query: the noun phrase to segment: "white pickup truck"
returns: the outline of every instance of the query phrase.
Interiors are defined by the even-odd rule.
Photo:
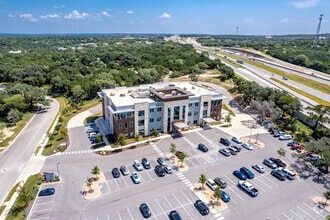
[[[259,192],[258,189],[257,189],[250,183],[246,181],[245,181],[242,180],[238,182],[238,186],[248,193],[250,196],[255,197],[257,196]]]

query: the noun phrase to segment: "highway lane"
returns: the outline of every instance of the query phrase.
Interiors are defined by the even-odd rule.
[[[34,152],[42,137],[46,132],[50,126],[53,120],[56,116],[58,112],[59,106],[58,102],[54,100],[51,104],[49,109],[45,112],[37,114],[35,114],[28,124],[24,128],[16,138],[12,142],[8,148],[0,154],[0,180],[1,184],[0,191],[0,197],[2,202],[5,198],[5,197],[16,181]]]

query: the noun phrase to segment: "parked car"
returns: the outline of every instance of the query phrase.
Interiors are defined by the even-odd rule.
[[[281,159],[272,157],[270,157],[269,160],[270,160],[276,164],[278,168],[279,167],[285,168],[287,166],[286,163],[284,163]]]
[[[291,150],[303,150],[304,148],[304,146],[302,145],[296,144],[292,144],[291,146]]]
[[[271,127],[267,130],[271,133],[269,134],[274,134],[276,130],[277,132],[278,130],[278,129],[274,127]]]
[[[264,167],[261,165],[257,164],[253,164],[252,167],[254,169],[260,173],[264,173],[265,171]]]
[[[299,142],[293,141],[290,142],[286,145],[290,147],[292,146],[295,145],[300,145]]]
[[[216,189],[218,185],[215,183],[213,179],[207,179],[206,185],[212,190],[215,191],[215,189]]]
[[[158,163],[163,166],[166,165],[165,159],[162,157],[158,157],[157,160]]]
[[[225,148],[223,148],[219,150],[219,153],[223,154],[223,155],[228,157],[229,155],[230,157],[230,153],[231,154],[229,150]]]
[[[134,160],[134,161],[133,165],[136,170],[138,171],[142,171],[143,169],[143,168],[139,161],[138,160]]]
[[[209,149],[208,148],[205,144],[201,143],[199,144],[198,145],[198,149],[204,152],[208,152]]]
[[[142,203],[139,208],[144,218],[148,218],[151,217],[151,211],[147,204],[146,203]]]
[[[230,146],[235,149],[236,149],[237,152],[240,152],[241,151],[241,147],[236,145],[232,145],[234,146]]]
[[[282,170],[278,169],[275,169],[271,171],[271,175],[272,175],[278,179],[282,181],[284,181],[286,179],[286,175]]]
[[[279,138],[279,140],[291,140],[292,138],[292,136],[288,134],[283,134],[285,135],[281,135]]]
[[[42,190],[41,190],[38,195],[39,196],[49,196],[54,194],[55,193],[55,189],[53,188],[47,188]]]
[[[142,164],[145,169],[150,169],[150,163],[148,159],[144,158],[142,158]]]
[[[232,139],[231,140],[236,143],[238,144],[242,144],[243,142],[239,139],[241,138],[236,137],[232,137]]]
[[[242,172],[238,170],[235,170],[233,173],[233,175],[240,179],[241,180],[246,180],[247,179],[246,175]]]
[[[166,171],[165,171],[163,166],[159,165],[156,165],[155,168],[155,173],[160,177],[162,177],[166,175]]]
[[[231,143],[230,142],[228,139],[224,138],[221,137],[220,139],[220,143],[226,146],[230,146]]]
[[[245,174],[248,179],[253,179],[254,178],[254,174],[249,169],[245,167],[241,167],[240,170],[241,172]]]
[[[227,147],[229,148],[225,148],[233,155],[237,155],[237,153],[238,153],[236,149],[232,147]]]
[[[307,159],[311,161],[313,161],[322,160],[321,156],[316,154],[312,154],[308,156]]]
[[[308,157],[312,155],[313,154],[315,154],[315,152],[311,151],[307,151],[309,152],[305,152],[301,154],[303,157]]]
[[[136,184],[137,184],[141,183],[141,179],[138,174],[137,172],[132,172],[131,177],[132,181]]]
[[[227,183],[226,182],[223,178],[217,177],[215,179],[214,177],[214,182],[219,186],[222,188],[226,188],[227,187]]]
[[[268,159],[264,159],[263,161],[263,165],[264,164],[270,168],[273,169],[277,168],[277,165],[272,161]]]
[[[248,150],[253,150],[253,146],[251,144],[247,143],[243,143],[241,146]]]
[[[173,172],[172,168],[168,165],[163,167],[165,168],[164,169],[167,174],[171,174]]]
[[[169,215],[169,219],[172,220],[182,220],[181,216],[179,214],[176,210],[174,210],[170,212]]]
[[[123,164],[120,168],[121,173],[125,176],[128,175],[129,175],[129,171],[127,167],[124,165]]]
[[[224,202],[228,202],[232,199],[231,198],[225,191],[221,191],[221,198]]]
[[[196,200],[194,204],[195,208],[200,212],[200,214],[204,216],[209,214],[209,209],[205,203],[204,202],[200,200]]]
[[[294,180],[296,177],[296,173],[295,173],[292,171],[288,169],[282,169],[282,171],[286,174],[286,178],[290,180]]]
[[[112,170],[112,174],[114,178],[119,178],[120,177],[120,173],[118,168],[113,168]]]

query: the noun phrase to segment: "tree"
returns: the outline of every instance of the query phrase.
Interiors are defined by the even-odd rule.
[[[136,142],[138,142],[140,137],[139,134],[135,134],[135,138],[134,136]]]
[[[225,118],[225,122],[227,123],[231,123],[231,119],[232,121],[231,116],[230,114],[227,114]]]
[[[221,197],[221,190],[220,186],[217,186],[213,194],[213,196],[217,201],[218,206],[219,204],[219,200]]]
[[[22,117],[22,113],[20,112],[16,109],[11,109],[8,113],[6,119],[7,117],[8,122],[11,124],[15,124],[19,121],[20,121]]]
[[[125,138],[124,134],[120,133],[122,134],[119,134],[118,139],[118,143],[120,146],[124,146],[126,144],[125,139]]]
[[[204,188],[204,186],[207,180],[206,175],[203,173],[201,173],[199,179],[199,183],[203,184],[202,185],[203,190]]]
[[[283,157],[285,157],[286,151],[283,147],[280,147],[278,151],[277,149],[277,153],[279,154],[280,158]]]
[[[92,169],[91,173],[94,175],[94,179],[97,180],[98,180],[99,177],[97,176],[100,174],[100,170],[98,166],[94,166]]]
[[[330,123],[330,118],[326,115],[329,115],[330,111],[330,106],[317,105],[313,107],[308,106],[306,109],[308,114],[308,115],[307,119],[312,122],[314,122],[313,129],[313,130],[319,126],[319,123]]]
[[[323,194],[326,200],[324,204],[326,207],[327,203],[327,202],[330,198],[330,190],[327,191],[323,193]]]
[[[186,154],[183,152],[179,152],[181,153],[177,154],[177,156],[181,164],[180,167],[184,166],[183,165],[184,159],[186,158]]]
[[[158,137],[159,135],[158,131],[154,128],[153,128],[151,132],[151,135],[155,136],[153,137]]]
[[[89,188],[89,192],[93,192],[92,186],[93,184],[93,178],[92,177],[88,177],[86,181],[85,182],[88,188]]]
[[[176,152],[176,145],[173,143],[171,143],[170,146],[170,152],[172,155],[172,157],[174,157]]]

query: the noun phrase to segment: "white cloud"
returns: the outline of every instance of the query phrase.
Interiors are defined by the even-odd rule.
[[[162,19],[167,19],[171,18],[171,15],[167,13],[164,12],[163,14],[158,17]]]
[[[75,20],[79,19],[83,19],[90,16],[89,15],[88,13],[84,13],[83,11],[83,13],[79,13],[77,10],[73,10],[71,14],[70,12],[69,14],[64,16],[65,19],[77,19]]]
[[[289,18],[284,18],[280,20],[280,23],[289,23],[290,22]]]
[[[21,13],[20,18],[29,19],[33,18],[33,15],[28,13],[24,14],[22,14]]]
[[[60,15],[56,14],[47,14],[49,15],[40,16],[41,19],[55,19],[60,18]]]
[[[54,9],[65,8],[67,6],[63,5],[58,6],[57,5],[53,6]]]
[[[29,13],[24,13],[26,14],[21,14],[19,17],[23,19],[30,20],[28,21],[34,22],[38,21],[38,19],[33,17],[33,15]]]
[[[107,17],[111,16],[110,15],[108,12],[104,11],[100,13],[103,15],[101,16]]]
[[[130,10],[130,11],[125,12],[128,14],[133,14],[134,12]]]
[[[254,18],[245,18],[244,21],[246,23],[254,23],[254,21],[255,23]]]
[[[291,2],[289,3],[294,6],[296,8],[304,9],[305,8],[310,8],[316,6],[319,1],[320,0],[305,0],[301,1],[297,1]]]
[[[10,13],[9,12],[8,17],[13,18],[17,16],[15,15]]]

